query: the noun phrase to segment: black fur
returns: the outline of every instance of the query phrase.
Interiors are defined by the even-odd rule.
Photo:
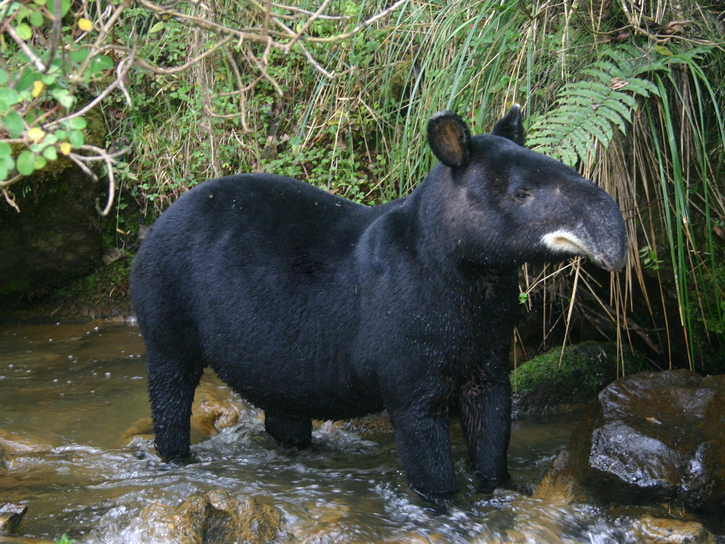
[[[193,396],[204,366],[209,366],[244,398],[266,411],[268,432],[280,443],[302,446],[310,443],[311,419],[344,419],[386,409],[393,425],[402,466],[412,487],[426,498],[455,493],[456,485],[449,443],[449,409],[458,408],[471,458],[485,486],[492,487],[507,480],[506,455],[510,429],[510,396],[508,351],[518,300],[517,267],[525,262],[556,261],[582,253],[610,271],[623,267],[626,259],[626,235],[620,211],[608,195],[565,165],[522,147],[524,133],[518,105],[487,135],[472,136],[459,116],[445,111],[430,119],[428,138],[440,162],[408,197],[372,208],[358,205],[296,180],[267,174],[236,175],[204,182],[186,194],[159,218],[139,250],[132,269],[132,296],[147,348],[150,393],[158,451],[165,459],[189,455],[189,419]]]

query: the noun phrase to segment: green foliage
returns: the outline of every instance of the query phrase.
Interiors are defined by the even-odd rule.
[[[438,110],[454,109],[478,132],[485,132],[516,101],[525,107],[529,146],[565,161],[611,193],[626,213],[631,249],[630,270],[616,280],[609,318],[620,325],[642,310],[629,299],[635,281],[645,290],[644,273],[673,283],[680,314],[665,327],[683,326],[689,342],[700,323],[711,341],[724,340],[717,324],[725,321],[721,271],[723,242],[713,235],[713,225],[725,224],[723,164],[725,140],[721,105],[725,74],[722,21],[712,8],[687,1],[662,10],[646,3],[634,14],[617,1],[607,9],[547,2],[529,6],[515,0],[401,3],[381,17],[370,19],[393,4],[382,0],[330,2],[323,18],[310,19],[321,4],[295,1],[289,8],[272,3],[269,24],[276,32],[258,39],[266,24],[266,3],[213,0],[209,3],[173,2],[155,10],[138,4],[113,4],[99,12],[97,3],[63,0],[61,34],[53,26],[55,6],[37,0],[5,4],[3,17],[18,37],[0,42],[5,62],[0,70],[0,179],[8,182],[43,168],[70,152],[77,158],[89,137],[81,116],[72,117],[81,103],[110,87],[125,58],[137,63],[124,74],[123,83],[100,103],[109,128],[108,141],[134,149],[126,162],[105,163],[120,185],[117,230],[132,231],[123,207],[135,199],[149,222],[197,182],[227,174],[262,170],[296,177],[358,202],[377,203],[410,193],[435,163],[424,138],[427,119]],[[569,306],[571,290],[533,279],[526,284],[550,291],[549,304],[561,307],[548,313],[555,322]],[[653,337],[662,329],[650,307],[667,305],[665,284],[646,306],[651,316],[635,315],[637,324],[648,324]],[[103,34],[109,13],[118,14],[112,33]],[[525,289],[521,301],[531,305],[537,299],[535,290]],[[60,35],[58,54],[41,45]],[[305,30],[292,48],[290,35]],[[665,337],[657,341],[666,350],[671,342]],[[559,283],[572,281],[561,273]]]
[[[640,248],[639,254],[645,268],[655,272],[659,270],[664,261],[657,258],[657,254],[656,251],[648,246],[643,246],[645,247]]]
[[[56,16],[67,17],[71,8],[71,0],[61,0],[59,5],[37,0],[32,3],[11,2],[4,5],[3,15],[9,23],[8,31],[13,40],[4,40],[0,46],[5,62],[0,70],[0,117],[5,134],[0,133],[0,183],[3,188],[19,178],[45,168],[48,163],[81,148],[84,144],[84,131],[86,123],[83,117],[70,115],[78,100],[76,90],[87,89],[108,70],[115,67],[111,57],[90,46],[93,42],[93,22],[80,16],[69,24],[64,21],[51,31],[58,36],[56,47],[41,47],[33,41],[34,34],[47,32]]]
[[[55,541],[56,544],[73,544],[74,540],[68,538],[66,534],[63,534],[60,539]]]
[[[530,129],[531,135],[528,140],[528,145],[543,153],[557,158],[572,167],[579,161],[586,165],[595,160],[595,148],[592,142],[597,142],[606,150],[613,138],[615,128],[625,135],[632,119],[631,112],[638,107],[636,97],[646,98],[658,92],[657,87],[649,81],[634,76],[625,69],[630,63],[622,58],[621,64],[607,59],[594,64],[593,68],[581,70],[586,79],[566,84],[560,90],[553,108],[533,121]],[[604,51],[603,56],[612,55],[614,51]]]

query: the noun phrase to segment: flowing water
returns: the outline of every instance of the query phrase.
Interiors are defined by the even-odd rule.
[[[137,419],[151,416],[146,395],[144,346],[136,326],[97,324],[7,327],[0,330],[0,453],[10,440],[14,449],[3,464],[0,455],[0,501],[26,504],[29,509],[18,530],[20,534],[57,540],[65,532],[78,543],[149,543],[138,514],[153,501],[174,506],[193,493],[222,488],[232,495],[252,494],[282,510],[283,540],[291,542],[410,542],[534,542],[539,543],[622,542],[622,524],[593,507],[544,503],[519,492],[498,490],[494,495],[477,494],[459,427],[453,425],[452,438],[461,494],[444,508],[434,508],[410,491],[400,470],[391,432],[361,435],[329,423],[315,428],[312,449],[297,452],[278,448],[264,431],[260,412],[249,408],[237,425],[226,429],[216,436],[192,447],[198,463],[170,469],[158,460],[150,441],[137,438],[127,446],[118,446],[124,433]],[[576,420],[563,418],[551,421],[515,422],[508,461],[514,482],[519,489],[531,489],[555,455],[565,444]]]

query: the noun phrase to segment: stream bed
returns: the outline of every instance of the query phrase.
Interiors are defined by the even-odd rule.
[[[0,501],[27,505],[28,511],[18,529],[18,534],[55,540],[65,533],[78,544],[150,543],[138,516],[148,504],[177,505],[190,494],[221,489],[232,495],[252,495],[283,512],[279,542],[422,542],[453,543],[530,542],[534,543],[624,542],[632,521],[627,515],[616,517],[593,506],[574,506],[531,499],[527,494],[568,439],[577,418],[562,417],[544,421],[516,421],[508,458],[513,481],[512,490],[498,490],[492,495],[478,494],[460,429],[454,421],[451,433],[461,494],[444,507],[434,507],[410,491],[401,472],[392,434],[384,430],[360,434],[327,422],[314,428],[313,448],[299,452],[278,447],[265,432],[260,411],[248,408],[238,424],[191,448],[199,462],[171,469],[159,460],[149,439],[135,438],[129,445],[121,446],[121,437],[137,420],[151,416],[146,393],[144,349],[139,327],[98,322],[79,325],[29,325],[0,328],[0,452],[5,439],[14,441],[15,452],[0,463]]]

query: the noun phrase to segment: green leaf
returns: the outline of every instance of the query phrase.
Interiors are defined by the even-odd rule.
[[[12,150],[11,146],[6,142],[0,142],[0,159],[11,156]]]
[[[54,89],[52,92],[53,97],[64,107],[67,109],[71,107],[74,104],[75,100],[74,96],[70,95],[68,89]]]
[[[23,22],[17,25],[16,31],[21,40],[28,41],[32,36],[32,32],[29,25]]]
[[[4,101],[7,105],[9,107],[13,106],[20,101],[20,95],[14,89],[6,88],[0,88],[0,100]]]
[[[0,180],[6,180],[8,177],[8,173],[15,168],[15,163],[14,159],[10,156],[5,156],[7,157],[0,158]]]
[[[42,14],[39,10],[34,10],[30,15],[29,20],[32,25],[36,27],[41,27],[44,23],[44,18]]]
[[[44,156],[40,155],[37,155],[35,161],[33,165],[34,170],[42,170],[47,164],[47,160]]]
[[[34,169],[34,165],[37,157],[36,154],[28,150],[23,150],[18,157],[16,166],[19,173],[25,175],[29,175],[33,173]]]
[[[11,110],[3,117],[3,124],[6,129],[12,138],[17,138],[21,136],[25,128],[22,117],[15,111]]]
[[[55,147],[50,146],[43,150],[43,155],[47,160],[52,161],[54,161],[58,159],[57,150]]]
[[[152,34],[156,33],[164,28],[165,24],[163,21],[155,23],[147,33]]]
[[[15,89],[20,92],[30,89],[33,85],[34,81],[38,79],[39,75],[36,70],[29,69],[25,69],[22,73],[16,84]]]
[[[73,62],[81,63],[85,61],[89,53],[89,50],[85,48],[81,48],[70,52],[70,57]]]
[[[673,53],[668,50],[665,46],[659,45],[655,45],[653,49],[658,53],[661,55],[671,57],[673,56]]]
[[[84,137],[82,131],[74,130],[69,133],[68,140],[75,149],[80,148],[84,143]]]
[[[60,16],[64,18],[66,14],[70,8],[70,6],[71,0],[60,0]],[[59,0],[54,0],[53,3],[53,10],[55,10],[55,3]]]
[[[89,68],[91,75],[95,75],[105,70],[109,69],[113,67],[113,62],[111,58],[107,56],[103,55],[97,55],[91,60]]]
[[[8,82],[9,78],[9,77],[6,71],[2,69],[0,69],[0,85],[4,85]]]
[[[87,124],[86,120],[82,117],[78,117],[70,119],[65,123],[70,129],[77,130],[82,130],[86,128]]]

